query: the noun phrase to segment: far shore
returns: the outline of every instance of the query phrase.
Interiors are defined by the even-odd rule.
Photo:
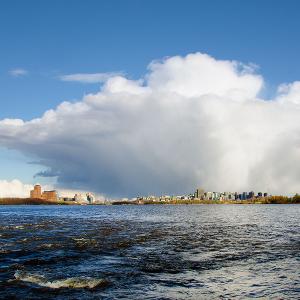
[[[255,198],[244,200],[203,200],[197,199],[179,200],[159,201],[159,199],[155,199],[152,201],[143,200],[145,201],[121,201],[108,201],[104,203],[93,203],[91,204],[73,201],[56,200],[56,201],[40,199],[28,198],[0,198],[0,205],[182,205],[197,204],[201,205],[206,204],[256,204],[300,204],[300,195],[296,194],[296,195],[292,197],[280,196],[271,196],[267,197]]]

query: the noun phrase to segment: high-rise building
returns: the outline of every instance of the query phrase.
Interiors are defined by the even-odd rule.
[[[248,195],[249,200],[250,199],[254,198],[254,194],[255,195],[253,191],[250,191]]]
[[[195,195],[194,193],[195,198],[199,199],[203,199],[204,197],[204,190],[200,188],[198,188],[195,193]]]

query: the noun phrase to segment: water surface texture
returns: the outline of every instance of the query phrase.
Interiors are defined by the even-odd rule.
[[[269,299],[300,299],[300,205],[151,205],[147,206],[0,206],[0,299],[234,299],[260,298]]]

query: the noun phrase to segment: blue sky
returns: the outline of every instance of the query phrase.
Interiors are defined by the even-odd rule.
[[[81,99],[85,93],[96,92],[99,88],[99,83],[89,84],[60,81],[59,77],[66,74],[81,73],[116,72],[124,72],[128,78],[136,79],[144,75],[146,66],[154,59],[159,59],[167,56],[182,55],[199,51],[220,59],[236,60],[246,63],[254,63],[258,65],[267,85],[266,96],[271,95],[278,84],[285,82],[291,82],[300,78],[300,20],[299,16],[300,2],[291,0],[287,1],[254,0],[250,1],[170,1],[166,0],[162,1],[56,1],[20,1],[10,0],[0,2],[0,106],[0,119],[9,118],[20,118],[26,120],[41,116],[46,110],[53,108],[63,101]],[[18,168],[19,178],[25,181],[36,181],[31,176],[39,170],[39,166],[27,164],[27,158],[22,154],[1,149],[0,155],[0,179],[8,179],[16,177],[12,170]],[[12,70],[26,70],[26,74],[13,75]]]
[[[75,83],[66,83],[56,80],[57,75],[84,72],[88,73],[114,71],[125,71],[130,77],[137,78],[144,73],[145,67],[151,60],[174,55],[183,55],[197,51],[204,52],[221,59],[235,59],[246,63],[253,62],[259,65],[262,73],[270,85],[292,81],[300,77],[300,42],[299,38],[300,24],[299,12],[300,6],[299,1],[90,1],[27,1],[1,1],[0,20],[0,51],[1,55],[0,76],[1,89],[0,93],[1,105],[0,118],[11,117],[19,117],[27,119],[38,116],[46,110],[67,99],[78,99],[86,92],[97,90],[97,85],[82,85]],[[8,71],[15,68],[28,69],[29,75],[16,78],[9,76]]]

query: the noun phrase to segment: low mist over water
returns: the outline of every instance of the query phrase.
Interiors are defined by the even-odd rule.
[[[279,299],[298,299],[300,291],[300,205],[199,205],[171,206],[74,206],[70,207],[58,206],[0,206],[0,299],[176,299],[235,299],[256,298]]]

